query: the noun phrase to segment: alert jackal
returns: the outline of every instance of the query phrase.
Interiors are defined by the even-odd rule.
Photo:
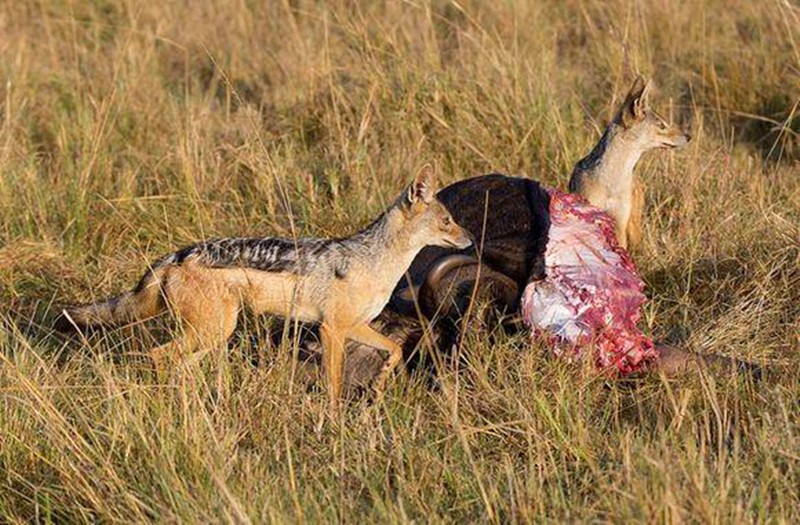
[[[610,122],[599,142],[590,153],[576,164],[569,182],[569,191],[581,195],[594,205],[606,211],[614,217],[618,242],[623,247],[635,247],[639,242],[644,201],[642,189],[634,180],[633,170],[641,155],[651,149],[684,147],[691,137],[674,125],[670,124],[650,107],[648,99],[651,83],[638,76],[614,119]]]
[[[367,326],[383,309],[396,285],[419,251],[427,245],[465,248],[471,245],[469,234],[454,222],[449,212],[435,197],[435,173],[429,164],[421,170],[414,180],[389,209],[370,225],[350,237],[337,239],[230,238],[211,240],[189,246],[156,261],[133,290],[99,303],[67,308],[57,323],[58,328],[118,325],[148,318],[169,310],[183,326],[183,336],[152,350],[150,354],[160,369],[166,359],[223,348],[236,326],[239,309],[246,307],[255,313],[270,313],[320,325],[329,392],[333,406],[337,406],[341,393],[345,339],[351,339],[386,351],[390,354],[375,384],[376,391],[380,392],[389,374],[402,358],[400,346]]]

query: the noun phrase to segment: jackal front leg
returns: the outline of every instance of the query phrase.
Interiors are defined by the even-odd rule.
[[[344,349],[344,335],[342,331],[329,324],[323,323],[320,327],[320,332],[323,348],[323,362],[327,378],[328,388],[331,406],[334,411],[338,410],[339,404],[341,397],[343,381]]]
[[[382,395],[385,388],[386,382],[392,372],[401,361],[403,356],[401,347],[396,342],[376,331],[366,324],[354,328],[348,335],[349,338],[366,345],[389,352],[389,355],[383,367],[374,382],[374,387],[375,392],[378,397]]]

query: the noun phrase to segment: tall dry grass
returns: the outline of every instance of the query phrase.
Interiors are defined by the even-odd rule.
[[[787,0],[492,2],[336,2],[219,0],[212,2],[6,1],[0,11],[0,395],[0,520],[10,522],[404,522],[529,521],[796,522],[800,519],[800,450],[798,336],[800,309],[800,141],[800,9]],[[447,182],[492,171],[520,174],[564,187],[571,165],[587,151],[627,85],[630,68],[654,76],[661,88],[656,104],[696,137],[685,152],[649,156],[637,170],[648,190],[645,244],[636,260],[650,288],[645,324],[653,334],[694,348],[768,363],[763,382],[698,376],[672,384],[653,378],[631,386],[607,384],[530,349],[525,337],[469,332],[456,365],[443,368],[434,389],[426,377],[399,377],[381,406],[352,405],[339,428],[325,421],[325,398],[297,379],[289,347],[252,349],[246,337],[223,358],[159,384],[139,356],[158,336],[158,329],[112,332],[77,341],[56,337],[45,324],[55,305],[94,299],[128,287],[155,256],[198,238],[228,234],[343,235],[378,213],[422,161],[434,159],[441,165]],[[249,320],[258,333],[272,328],[262,320]]]

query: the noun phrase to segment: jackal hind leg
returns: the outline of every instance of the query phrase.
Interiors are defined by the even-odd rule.
[[[168,277],[165,286],[165,293],[170,310],[183,333],[181,337],[152,349],[150,355],[160,376],[168,365],[183,363],[190,364],[200,361],[204,355],[213,350],[223,349],[236,326],[240,301],[239,297],[228,289],[225,284],[198,270],[186,270],[177,267]]]
[[[378,399],[382,398],[386,385],[386,383],[392,372],[402,360],[403,355],[401,346],[391,339],[376,331],[368,325],[364,324],[356,327],[349,332],[348,337],[360,343],[382,350],[387,351],[389,355],[383,367],[375,379],[373,388]]]

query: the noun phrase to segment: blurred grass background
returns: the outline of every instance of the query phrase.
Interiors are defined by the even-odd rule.
[[[800,323],[800,7],[787,0],[456,2],[237,0],[206,2],[6,0],[0,10],[0,425],[0,520],[10,522],[528,522],[532,521],[795,522],[800,518],[799,327]],[[588,377],[530,347],[525,338],[472,332],[460,351],[461,365],[441,371],[437,390],[423,378],[398,378],[382,406],[353,405],[339,430],[325,421],[325,396],[304,390],[286,347],[253,364],[244,349],[166,384],[157,383],[135,356],[153,344],[151,333],[123,331],[80,341],[53,336],[45,324],[55,305],[97,299],[131,286],[154,257],[200,238],[225,235],[344,235],[379,213],[423,161],[436,160],[446,183],[495,170],[565,187],[572,165],[588,151],[629,86],[632,69],[653,77],[659,87],[653,105],[688,129],[695,140],[682,152],[649,155],[637,169],[648,194],[644,244],[636,260],[648,284],[647,330],[695,349],[767,362],[768,378],[760,384],[702,376],[671,384],[653,378],[625,388]]]

